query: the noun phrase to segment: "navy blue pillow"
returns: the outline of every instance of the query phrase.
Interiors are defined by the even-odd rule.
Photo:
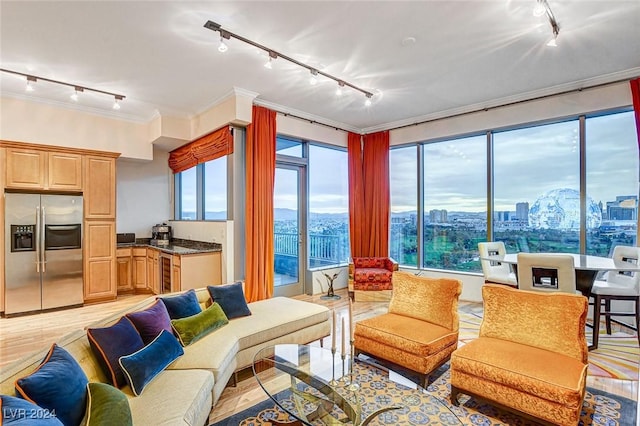
[[[132,389],[133,393],[137,396],[141,394],[146,386],[173,361],[184,354],[183,348],[173,334],[163,330],[155,339],[142,349],[132,354],[121,357],[119,361],[122,369]]]
[[[89,328],[87,331],[87,336],[92,350],[99,364],[112,385],[119,388],[123,386],[127,383],[119,363],[119,358],[137,351],[144,347],[143,341],[136,329],[128,318],[122,317],[119,321],[110,327],[100,328]]]
[[[86,388],[88,381],[84,372],[74,358],[64,349],[54,343],[44,360],[36,370],[28,376],[18,379],[15,384],[17,394],[41,407],[55,412],[59,420],[65,425],[79,425],[84,416],[86,405]]]
[[[144,343],[147,344],[156,338],[159,333],[163,330],[165,330],[172,334],[172,330],[169,315],[165,306],[162,300],[158,299],[152,306],[144,310],[126,314],[126,316],[133,324],[139,333]]]
[[[51,411],[40,407],[24,399],[5,395],[0,395],[0,412],[2,417],[0,423],[3,426],[64,426],[57,418],[55,411]]]
[[[228,319],[251,315],[251,311],[249,309],[245,299],[241,282],[236,282],[238,283],[216,286],[207,286],[207,288],[213,301],[219,304],[224,312]]]
[[[202,310],[197,297],[195,290],[191,289],[188,291],[178,296],[166,297],[161,298],[171,319],[179,319],[195,315],[201,312]]]

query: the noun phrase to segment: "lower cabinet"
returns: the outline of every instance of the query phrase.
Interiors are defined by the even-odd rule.
[[[193,288],[200,288],[209,285],[217,285],[222,284],[222,273],[221,252],[210,252],[180,256],[180,261],[179,271],[180,279],[180,290],[187,290]]]
[[[133,269],[132,274],[133,282],[133,286],[136,292],[144,292],[148,291],[147,276],[147,248],[138,248],[134,247],[132,251],[132,261]]]
[[[116,250],[116,255],[117,259],[116,263],[117,267],[117,290],[118,294],[125,293],[129,293],[134,290],[132,273],[133,269],[132,252],[132,248],[128,247],[129,248],[120,248]]]
[[[102,301],[114,300],[117,295],[116,262],[116,246],[115,221],[85,221],[84,232],[84,273],[85,277],[84,299],[86,303]]]

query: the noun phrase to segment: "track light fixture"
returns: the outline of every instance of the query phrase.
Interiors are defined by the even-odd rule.
[[[71,87],[74,89],[74,93],[70,97],[72,100],[77,101],[79,92],[80,93],[87,91],[113,96],[116,102],[113,107],[115,109],[120,109],[119,101],[123,100],[126,96],[118,94],[75,84],[65,82],[27,74],[11,70],[0,68],[0,72],[4,72],[25,77],[27,81],[27,91],[33,91],[34,89],[32,84],[39,80],[60,85]]]
[[[344,80],[314,68],[306,64],[256,42],[239,35],[226,30],[222,29],[221,25],[209,20],[205,23],[204,27],[210,30],[219,32],[221,36],[221,40],[234,38],[257,48],[269,54],[269,61],[264,65],[269,69],[273,59],[281,58],[300,67],[307,69],[311,73],[310,84],[316,84],[319,75],[332,80],[339,84],[336,93],[342,93],[342,89],[346,86],[360,92],[366,96],[366,101],[370,106],[373,93],[348,82]]]
[[[343,81],[339,81],[338,84],[338,86],[336,90],[336,96],[342,96],[343,92],[344,83]]]
[[[552,31],[553,38],[547,43],[547,46],[556,47],[558,42],[556,42],[560,29],[559,25],[547,1],[548,0],[536,0],[537,4],[534,10],[534,16],[541,16],[546,14],[550,24]]]
[[[372,102],[371,97],[372,99],[372,95],[366,95],[366,97],[364,105],[367,107],[371,106]]]
[[[264,67],[268,69],[272,69],[272,60],[277,59],[277,57],[278,57],[276,53],[272,51],[269,51],[269,56],[267,61],[264,65]]]

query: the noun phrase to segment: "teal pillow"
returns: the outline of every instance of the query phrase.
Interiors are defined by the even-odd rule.
[[[227,317],[222,309],[215,301],[211,306],[198,314],[186,318],[171,320],[171,322],[174,332],[178,337],[182,345],[186,346],[198,340],[213,331],[225,325],[229,322]]]
[[[132,426],[133,422],[129,404],[126,395],[118,389],[108,384],[100,383],[88,383],[87,388],[87,396],[86,419],[85,426],[109,426],[113,425],[124,426]]]
[[[147,385],[173,361],[184,354],[183,348],[173,334],[163,329],[147,346],[132,354],[120,357],[119,362],[123,372],[135,395],[139,396]]]
[[[5,426],[64,426],[57,418],[55,411],[51,411],[40,407],[24,399],[6,395],[0,395],[0,425]]]
[[[59,420],[65,425],[79,425],[84,416],[86,405],[86,388],[88,381],[86,375],[77,362],[66,350],[54,343],[47,355],[37,369],[28,376],[16,380],[15,385],[17,394],[27,400],[34,403],[43,408],[55,413]]]
[[[228,319],[231,319],[244,316],[250,316],[251,312],[248,307],[243,291],[241,282],[237,282],[233,284],[212,286],[206,286],[209,292],[213,302],[218,303],[221,307]]]
[[[179,319],[198,314],[202,311],[196,293],[194,289],[190,289],[190,290],[182,294],[175,296],[161,298],[171,319]]]

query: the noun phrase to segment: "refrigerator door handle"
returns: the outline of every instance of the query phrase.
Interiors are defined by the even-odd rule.
[[[46,270],[46,262],[45,237],[46,231],[45,233],[46,214],[44,204],[41,208],[41,212],[42,216],[41,221],[41,229],[40,248],[42,263],[42,272],[44,273]]]
[[[41,239],[40,232],[41,229],[40,224],[40,207],[36,207],[36,223],[35,230],[36,234],[35,239],[36,244],[35,245],[36,267],[36,272],[40,272],[40,237]]]

